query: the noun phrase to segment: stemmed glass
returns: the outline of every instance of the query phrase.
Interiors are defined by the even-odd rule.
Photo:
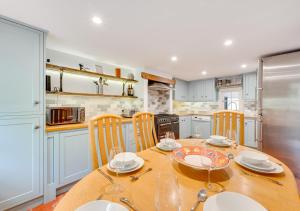
[[[236,148],[237,146],[237,141],[236,139],[237,135],[236,133],[238,132],[231,130],[227,130],[226,133],[226,138],[231,141],[232,147]]]
[[[211,161],[209,165],[208,172],[208,181],[207,186],[208,190],[212,191],[213,192],[220,192],[224,189],[223,188],[220,184],[216,183],[212,183],[211,180],[211,176],[213,169],[214,171],[216,167],[215,164],[218,159],[218,153],[217,153],[214,151],[210,151],[209,150],[208,155]]]
[[[173,131],[168,131],[167,133],[166,131],[165,138],[167,139],[171,139],[175,140],[175,135]]]
[[[156,211],[180,211],[181,201],[180,203],[180,198],[178,181],[176,175],[175,175],[171,173],[159,173],[157,176],[156,180],[157,186],[156,185],[155,203]]]
[[[114,170],[116,177],[118,177],[121,170],[122,170],[123,166],[120,164],[112,164],[113,161],[116,155],[122,152],[121,148],[117,147],[112,147],[109,153],[108,160],[109,161],[107,165],[109,165],[110,169]],[[105,189],[105,195],[110,195],[113,201],[117,201],[118,196],[123,192],[124,192],[125,188],[120,184],[115,182],[112,184],[108,185]]]

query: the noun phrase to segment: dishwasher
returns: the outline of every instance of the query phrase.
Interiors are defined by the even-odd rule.
[[[210,137],[211,133],[211,117],[209,116],[194,115],[193,117],[192,115],[192,137],[195,138],[201,138],[206,139]]]

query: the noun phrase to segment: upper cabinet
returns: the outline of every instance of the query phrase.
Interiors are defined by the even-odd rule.
[[[216,89],[215,83],[215,79],[208,79],[210,80],[206,80],[204,81],[205,87],[204,85],[205,89],[204,101],[215,101],[217,100]]]
[[[252,101],[256,100],[256,93],[257,81],[257,77],[256,72],[252,72],[254,73],[250,73],[244,74],[243,79],[243,96],[244,100],[247,100]]]
[[[0,93],[1,97],[0,102],[0,115],[31,114],[42,114],[43,110],[43,95],[44,89],[42,81],[43,81],[43,73],[44,63],[43,59],[44,53],[44,33],[38,30],[33,29],[29,27],[14,23],[0,18],[0,66],[1,78],[6,80],[1,80],[0,87]]]
[[[188,94],[187,96],[188,90],[188,83],[189,82],[185,81],[179,79],[176,79],[176,81],[174,93],[174,100],[181,101],[188,101]]]
[[[215,80],[213,79],[206,79],[208,80],[203,80],[191,81],[189,85],[188,94],[189,92],[188,98],[189,96],[188,101],[195,102],[209,102],[216,101],[216,93]]]
[[[200,80],[194,81],[189,81],[189,82],[178,79],[176,79],[176,82],[174,94],[174,100],[180,101],[197,102],[207,102],[216,101],[216,94],[215,79]]]

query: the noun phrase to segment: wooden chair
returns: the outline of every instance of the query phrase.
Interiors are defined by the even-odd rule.
[[[100,164],[98,157],[101,157],[102,165],[107,164],[108,160],[107,154],[108,156],[112,147],[120,147],[124,151],[125,149],[123,136],[122,131],[122,117],[117,115],[109,114],[101,115],[93,117],[89,121],[89,127],[90,143],[92,159],[92,165],[93,169],[99,168]],[[98,132],[98,137],[95,137],[95,129],[96,127]],[[100,155],[97,153],[100,152]]]
[[[133,124],[134,134],[136,145],[137,152],[141,151],[154,146],[158,142],[157,139],[154,122],[154,114],[149,112],[137,112],[132,118]]]
[[[244,113],[240,112],[232,111],[219,111],[221,112],[217,112],[213,113],[213,135],[217,135],[226,136],[229,130],[231,138],[236,134],[238,130],[237,125],[238,121],[239,123],[239,141],[240,145],[244,145]]]

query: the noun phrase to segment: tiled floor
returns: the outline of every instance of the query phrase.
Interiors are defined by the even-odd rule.
[[[46,204],[40,205],[34,208],[29,210],[30,211],[53,211],[58,202],[59,202],[64,195],[65,194],[60,194],[62,195],[57,196],[55,200],[51,201]]]

